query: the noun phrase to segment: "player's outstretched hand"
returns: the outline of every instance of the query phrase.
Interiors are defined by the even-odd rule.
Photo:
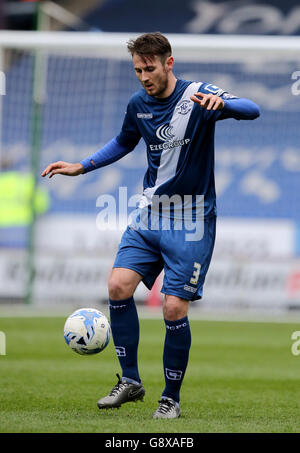
[[[49,179],[50,178],[56,174],[60,174],[70,176],[76,176],[83,173],[84,171],[84,167],[79,163],[69,163],[61,161],[57,161],[59,162],[55,162],[48,165],[41,174],[42,177],[49,175]]]
[[[196,93],[189,98],[196,103],[197,103],[203,108],[207,110],[220,110],[224,108],[224,100],[218,96],[211,94],[207,94],[200,92]]]

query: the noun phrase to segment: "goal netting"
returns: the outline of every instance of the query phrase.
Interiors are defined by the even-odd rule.
[[[129,98],[139,87],[125,43],[135,34],[42,32],[38,33],[0,32],[0,64],[2,88],[0,103],[0,161],[1,165],[0,182],[0,300],[4,302],[23,301],[30,293],[30,300],[38,305],[72,304],[78,306],[102,303],[107,297],[107,280],[124,224],[123,217],[115,228],[104,229],[97,220],[104,194],[108,200],[115,200],[117,215],[120,203],[141,192],[146,165],[145,145],[142,141],[132,153],[109,167],[73,179],[60,176],[43,180],[39,174],[48,163],[58,160],[76,162],[96,151],[119,132]],[[175,59],[174,73],[179,78],[212,83],[239,97],[248,97],[260,105],[262,116],[254,122],[227,120],[216,125],[216,180],[219,221],[216,248],[206,283],[203,301],[198,305],[203,309],[236,307],[275,310],[300,306],[300,266],[297,258],[300,248],[297,226],[300,222],[300,38],[285,37],[169,35]],[[147,299],[148,291],[140,284],[136,299],[142,303]]]

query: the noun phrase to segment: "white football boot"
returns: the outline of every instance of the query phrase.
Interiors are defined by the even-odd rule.
[[[128,382],[125,380],[120,378],[119,374],[117,374],[118,380],[117,384],[113,388],[107,396],[100,399],[97,404],[99,409],[119,408],[123,404],[129,402],[141,400],[142,401],[145,394],[145,390],[142,383],[136,384]]]
[[[155,419],[166,419],[179,418],[180,416],[180,408],[179,403],[175,402],[172,398],[163,397],[159,400],[159,404],[158,409],[154,412],[153,417]]]

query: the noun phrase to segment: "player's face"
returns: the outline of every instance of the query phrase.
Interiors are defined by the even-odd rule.
[[[148,95],[160,98],[166,97],[168,92],[170,75],[173,65],[173,57],[168,57],[163,63],[159,57],[155,56],[152,58],[147,57],[143,58],[136,54],[133,54],[133,63],[136,74],[139,80],[143,86],[146,91]]]

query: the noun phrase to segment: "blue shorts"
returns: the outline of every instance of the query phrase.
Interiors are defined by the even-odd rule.
[[[188,300],[194,300],[201,299],[205,277],[208,270],[212,255],[215,241],[216,217],[203,220],[203,234],[201,240],[188,240],[186,235],[188,231],[184,229],[178,230],[171,228],[164,230],[135,229],[132,225],[127,227],[122,237],[113,267],[116,268],[127,268],[135,271],[143,277],[142,280],[148,289],[151,289],[158,275],[164,270],[164,277],[161,292],[168,295],[173,295]]]

